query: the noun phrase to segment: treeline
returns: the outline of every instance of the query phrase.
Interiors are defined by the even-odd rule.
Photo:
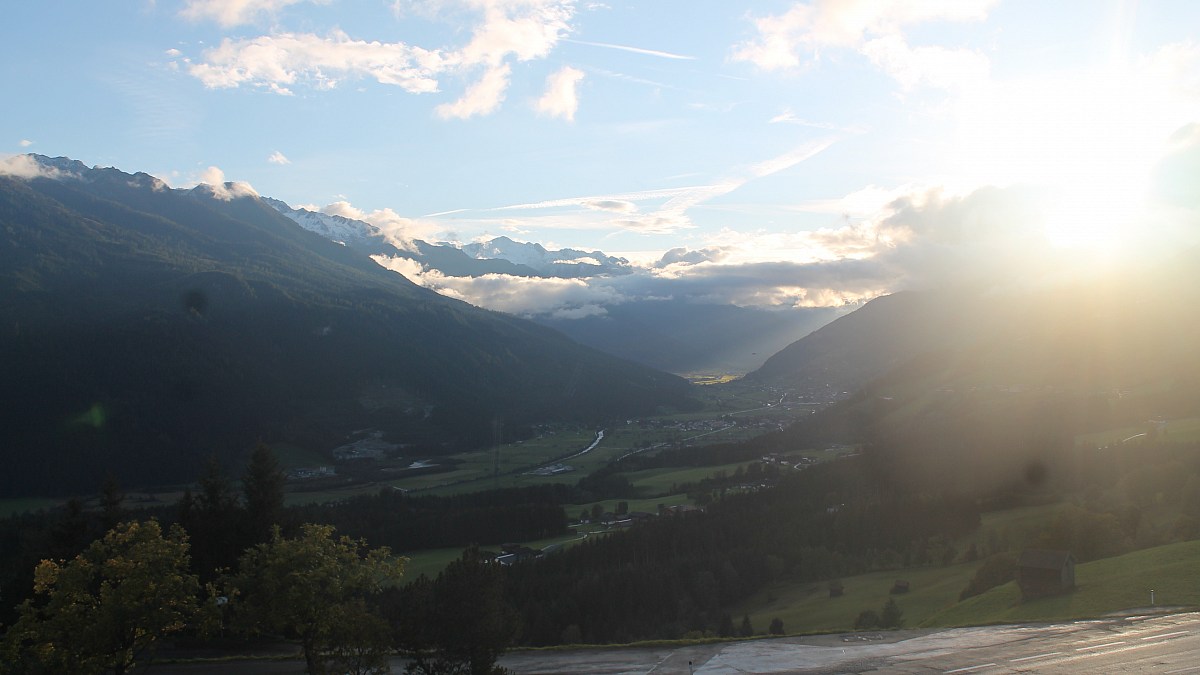
[[[862,459],[832,462],[783,479],[776,489],[728,496],[712,504],[704,514],[660,518],[609,537],[590,540],[532,563],[514,566],[509,577],[509,599],[523,617],[520,641],[533,646],[567,641],[600,643],[680,637],[696,632],[717,634],[730,624],[727,609],[777,578],[811,581],[893,567],[945,562],[936,543],[968,533],[978,525],[979,513],[973,501],[943,494],[915,494],[871,474]]]
[[[518,487],[449,496],[413,496],[388,488],[375,494],[359,496],[333,503],[291,508],[291,516],[300,521],[328,523],[350,536],[365,538],[376,545],[386,545],[399,552],[476,544],[486,545],[535,540],[566,534],[569,530],[563,504],[573,499],[576,491],[561,485]]]

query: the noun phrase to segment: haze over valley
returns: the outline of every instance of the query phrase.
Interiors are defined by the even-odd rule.
[[[0,610],[0,675],[57,672],[309,672],[824,672],[854,670],[1183,672],[1195,637],[1200,516],[1200,5],[1179,0],[1042,3],[1017,0],[772,0],[747,4],[554,0],[161,0],[155,2],[10,7],[0,52],[11,101],[0,114]]]

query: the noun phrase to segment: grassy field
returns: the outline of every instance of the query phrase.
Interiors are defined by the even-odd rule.
[[[307,467],[323,466],[331,464],[330,459],[314,450],[303,448],[285,443],[278,443],[271,446],[271,449],[275,454],[281,468],[285,470]]]
[[[1102,447],[1114,444],[1146,432],[1151,427],[1148,423],[1134,426],[1124,427],[1100,432],[1079,435],[1075,437],[1075,442],[1080,445]],[[1170,420],[1165,424],[1161,438],[1165,440],[1181,442],[1194,442],[1200,440],[1200,417],[1190,417]]]
[[[941,611],[925,620],[923,625],[940,626],[1055,620],[1092,617],[1150,605],[1150,590],[1154,588],[1156,604],[1162,606],[1200,606],[1200,586],[1197,582],[1197,572],[1200,568],[1200,540],[1152,548],[1076,566],[1076,590],[1068,595],[1023,602],[1014,581]]]
[[[33,498],[16,498],[0,499],[0,518],[27,512],[33,512],[54,507],[62,503],[62,500],[47,498]]]
[[[708,467],[664,468],[650,469],[622,474],[643,494],[656,495],[670,492],[673,485],[680,485],[684,483],[695,483],[705,478],[711,477],[720,471],[724,471],[726,475],[733,475],[738,467],[746,466],[749,462],[738,462],[724,465]]]
[[[978,563],[966,563],[943,567],[931,567],[873,573],[842,579],[844,596],[829,598],[828,583],[774,583],[729,612],[737,623],[742,615],[748,615],[756,631],[766,630],[773,618],[781,618],[787,633],[813,633],[851,630],[858,613],[869,609],[877,612],[889,598],[895,599],[903,614],[905,626],[916,626],[955,604],[959,594],[974,573]],[[895,580],[910,581],[910,591],[905,594],[889,594]]]
[[[692,503],[685,493],[660,497],[644,499],[631,499],[625,500],[613,499],[585,504],[564,505],[564,509],[569,520],[576,520],[582,510],[590,510],[596,504],[600,504],[603,510],[607,512],[615,512],[618,503],[625,501],[630,512],[638,511],[650,513],[657,513],[657,507],[660,503],[665,506],[678,506]]]

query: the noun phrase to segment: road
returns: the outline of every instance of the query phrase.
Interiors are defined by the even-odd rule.
[[[670,674],[727,675],[738,673],[844,673],[980,675],[1003,673],[1160,673],[1166,675],[1200,674],[1200,613],[1125,617],[1088,621],[873,634],[867,641],[855,634],[757,640],[680,648],[591,650],[568,652],[520,652],[506,655],[500,663],[518,673]]]
[[[1161,615],[1139,615],[1087,621],[933,630],[911,630],[865,634],[857,633],[752,640],[683,647],[619,648],[513,652],[503,656],[499,664],[520,675],[711,675],[805,673],[824,675],[855,673],[882,675],[940,674],[945,675],[993,675],[1009,673],[1069,674],[1074,673],[1200,675],[1200,612]],[[303,660],[270,661],[232,659],[206,663],[158,664],[153,670],[161,675],[198,675],[216,672],[231,675],[287,675],[304,673]],[[403,672],[406,663],[394,658],[391,672]]]

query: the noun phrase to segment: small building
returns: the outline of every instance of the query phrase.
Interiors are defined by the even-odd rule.
[[[890,590],[890,594],[901,594],[909,592],[910,588],[910,583],[906,580],[896,580],[893,586]]]
[[[1017,581],[1024,600],[1063,594],[1071,591],[1075,586],[1075,557],[1068,551],[1033,549],[1026,549],[1020,556],[1017,567]]]

